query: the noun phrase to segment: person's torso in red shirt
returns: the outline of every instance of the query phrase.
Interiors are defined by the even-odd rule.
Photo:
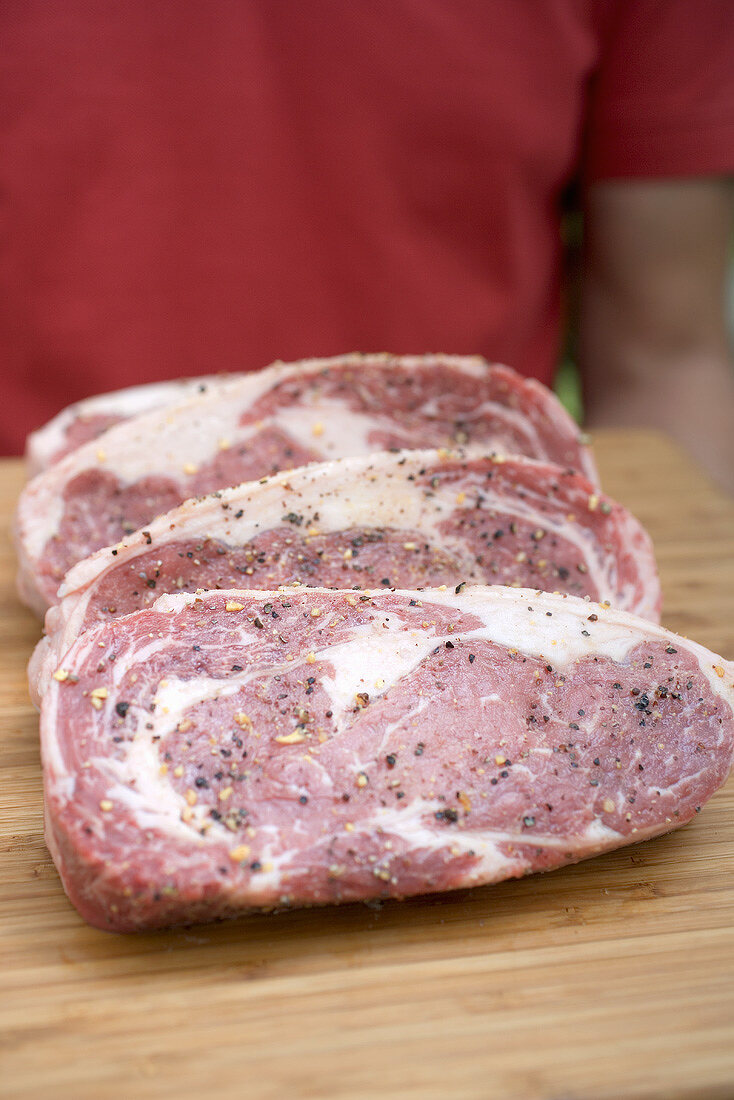
[[[6,452],[20,449],[26,432],[81,395],[135,383],[211,371],[258,368],[273,360],[357,350],[477,352],[549,381],[557,354],[561,249],[559,202],[578,161],[586,84],[599,48],[593,3],[563,1],[526,4],[513,0],[373,0],[369,3],[190,0],[109,4],[65,0],[62,5],[20,3],[4,16],[7,96],[0,128],[0,201],[5,208],[1,317],[8,394],[0,411],[0,442]]]

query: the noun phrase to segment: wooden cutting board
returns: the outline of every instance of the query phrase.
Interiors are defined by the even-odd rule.
[[[87,927],[66,900],[43,842],[41,785],[36,716],[27,699],[24,668],[40,629],[15,598],[8,520],[23,478],[19,461],[0,465],[0,847],[0,1094],[10,1097],[115,1098],[136,1097],[356,1098],[586,1100],[727,1098],[734,1096],[734,779],[710,801],[695,822],[677,833],[550,874],[480,889],[369,908],[358,906],[250,917],[233,923],[151,935],[119,936]],[[685,457],[660,435],[607,431],[596,440],[604,486],[644,521],[656,543],[666,600],[665,624],[734,659],[734,503],[713,488]]]

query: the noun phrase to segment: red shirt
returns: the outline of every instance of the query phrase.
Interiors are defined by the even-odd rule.
[[[478,352],[550,381],[558,349],[561,275],[560,200],[569,181],[580,171],[588,178],[722,173],[734,169],[734,6],[726,0],[118,0],[4,0],[0,18],[0,334],[5,389],[0,409],[0,451],[19,451],[26,433],[75,398],[124,385],[202,372],[260,367],[273,359],[361,350]]]

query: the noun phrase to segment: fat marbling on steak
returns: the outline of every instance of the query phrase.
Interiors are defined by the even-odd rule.
[[[61,602],[46,613],[46,637],[39,644],[28,675],[36,702],[61,658],[79,633],[98,623],[149,606],[161,593],[237,587],[268,590],[286,584],[341,588],[419,588],[468,583],[504,584],[585,595],[658,622],[661,596],[652,545],[642,526],[620,505],[610,500],[579,474],[530,459],[433,450],[384,453],[314,465],[188,501],[111,548],[105,548],[71,569],[60,589]]]
[[[367,593],[300,588],[269,592],[236,591],[162,596],[152,607],[94,628],[76,640],[43,699],[41,718],[47,841],[67,893],[81,915],[100,928],[127,931],[236,915],[253,907],[295,906],[403,896],[483,884],[553,868],[665,832],[688,822],[729,774],[734,746],[734,665],[644,620],[578,598],[479,585],[465,590]]]
[[[97,438],[114,425],[150,411],[175,404],[193,395],[206,392],[218,383],[233,379],[235,375],[219,375],[144,384],[86,398],[65,408],[49,421],[29,435],[26,444],[26,464],[29,477],[33,477],[80,446]]]
[[[16,543],[20,565],[19,588],[22,598],[41,615],[56,599],[57,589],[69,568],[98,548],[112,544],[188,498],[310,462],[396,448],[480,444],[487,449],[527,455],[577,469],[596,481],[593,461],[572,420],[547,388],[502,366],[489,366],[480,359],[444,356],[400,357],[383,356],[348,356],[279,366],[217,386],[180,404],[137,417],[109,429],[101,440],[83,445],[31,481],[21,496],[16,517]]]

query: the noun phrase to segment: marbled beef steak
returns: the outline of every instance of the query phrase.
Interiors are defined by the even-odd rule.
[[[595,482],[594,463],[572,420],[547,388],[504,367],[488,365],[480,359],[445,356],[397,357],[383,355],[343,357],[278,366],[228,382],[216,382],[204,393],[113,426],[99,439],[81,446],[32,480],[21,496],[16,518],[16,543],[20,567],[19,588],[23,600],[41,614],[57,600],[57,589],[70,567],[103,546],[113,544],[186,499],[310,462],[393,449],[478,444],[488,450],[517,453],[576,469]]]
[[[39,700],[55,667],[78,634],[91,626],[150,605],[161,593],[237,587],[259,589],[294,583],[332,588],[420,588],[469,583],[498,583],[585,595],[658,621],[661,596],[651,541],[637,521],[580,475],[529,459],[432,450],[377,454],[311,466],[186,502],[111,548],[103,549],[71,570],[60,589],[61,602],[46,613],[47,636],[39,644],[28,674],[34,701]]]
[[[70,898],[86,920],[102,928],[125,931],[231,916],[252,908],[388,898],[476,885],[550,869],[665,832],[688,822],[729,774],[734,743],[734,665],[644,620],[574,597],[479,585],[459,590],[358,592],[299,588],[270,592],[236,591],[164,595],[150,607],[91,629],[67,653],[42,701],[41,726],[48,844]]]

